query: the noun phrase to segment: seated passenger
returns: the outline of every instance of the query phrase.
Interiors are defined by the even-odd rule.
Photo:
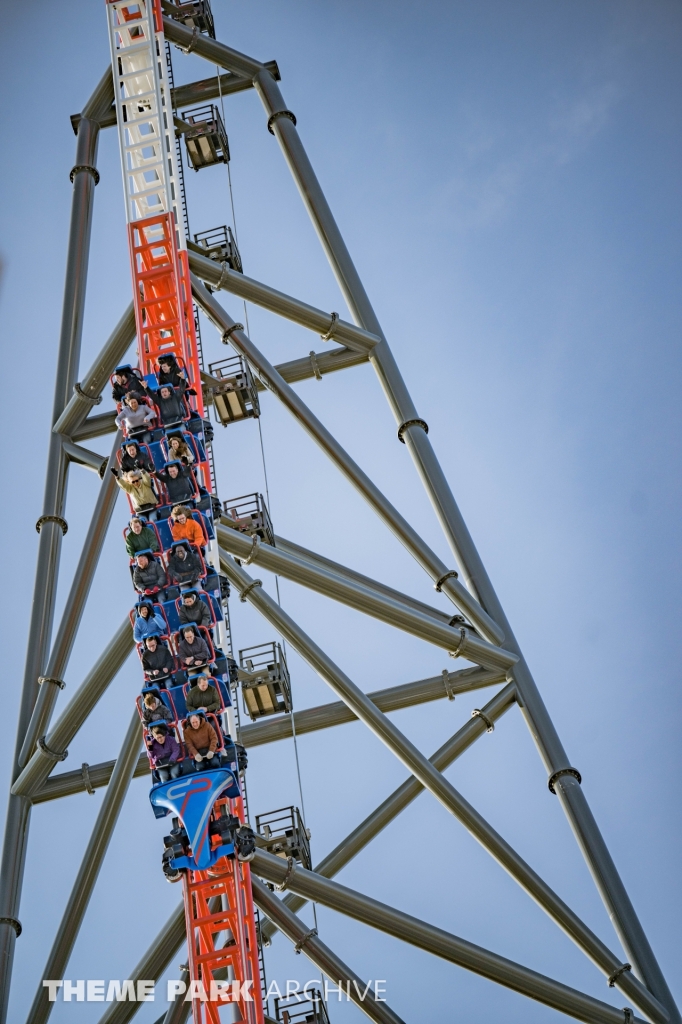
[[[160,643],[157,635],[148,635],[145,639],[145,648],[142,654],[142,664],[144,670],[150,678],[156,681],[166,680],[174,671],[174,662],[171,653],[164,644]]]
[[[150,474],[155,473],[155,466],[147,453],[141,450],[137,441],[133,440],[129,440],[125,442],[120,461],[120,469],[125,472],[136,469],[144,470]]]
[[[169,386],[161,386],[154,394],[154,401],[159,411],[161,422],[164,426],[180,422],[186,414],[186,408],[183,401],[181,392]]]
[[[148,385],[144,379],[140,380],[132,371],[131,368],[119,367],[113,375],[113,380],[112,397],[116,403],[122,402],[129,393],[143,394]]]
[[[138,592],[149,594],[158,593],[160,600],[165,600],[166,575],[160,562],[147,554],[141,552],[136,555],[133,573],[133,585]]]
[[[120,473],[115,467],[111,467],[111,471],[116,477],[118,486],[129,495],[135,512],[153,512],[159,503],[152,486],[151,476],[143,470],[132,470],[127,473]]]
[[[202,567],[199,558],[193,550],[189,550],[182,545],[173,549],[168,559],[168,573],[171,583],[179,585],[196,583],[202,572]]]
[[[189,446],[185,441],[181,434],[167,434],[169,456],[169,460],[179,460],[185,465],[189,465],[195,461],[195,456]]]
[[[148,637],[163,635],[167,630],[166,622],[161,615],[155,612],[152,602],[141,602],[137,607],[137,613],[134,626],[134,639],[136,643],[140,642]]]
[[[169,723],[174,720],[173,714],[170,710],[154,693],[149,692],[144,694],[141,710],[142,719],[145,724],[164,721]]]
[[[182,602],[178,611],[178,616],[180,625],[191,624],[199,626],[204,626],[208,628],[212,627],[212,618],[211,613],[206,603],[200,599],[199,594],[195,591],[187,591],[182,594]]]
[[[134,557],[138,552],[147,550],[158,551],[159,547],[157,536],[154,530],[145,523],[139,517],[133,516],[129,523],[130,529],[125,539],[126,549],[130,557]]]
[[[179,660],[183,668],[190,670],[206,666],[210,658],[210,651],[204,639],[192,625],[185,625],[180,632],[180,639],[177,647]]]
[[[191,470],[186,470],[177,462],[171,462],[157,475],[167,489],[169,500],[173,504],[194,499],[196,492],[196,485]]]
[[[193,518],[190,509],[182,505],[176,505],[172,510],[171,515],[170,528],[174,541],[186,540],[190,543],[202,548],[205,544],[204,534],[200,525]]]
[[[159,358],[158,367],[157,378],[159,386],[166,385],[177,389],[182,393],[186,393],[192,395],[197,393],[194,390],[189,388],[189,383],[186,377],[180,369],[174,356],[172,355],[166,355]]]
[[[194,766],[197,771],[220,767],[220,756],[217,752],[218,742],[218,737],[214,728],[206,719],[203,712],[195,713],[189,716],[183,727],[183,736],[188,752],[194,761]]]
[[[139,401],[137,395],[129,394],[126,398],[122,408],[115,420],[117,426],[125,430],[128,435],[133,433],[140,434],[144,440],[151,437],[146,429],[155,417],[154,410],[145,403]]]
[[[180,762],[182,758],[180,745],[164,724],[152,727],[151,738],[147,738],[146,743],[154,767],[161,782],[167,782],[180,776],[181,772]]]
[[[201,676],[186,694],[186,705],[188,714],[194,711],[202,709],[206,711],[215,713],[220,711],[221,707],[220,697],[216,687],[211,684],[207,676]]]

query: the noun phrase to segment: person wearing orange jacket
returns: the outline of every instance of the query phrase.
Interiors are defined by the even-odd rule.
[[[174,541],[187,540],[191,544],[195,545],[203,549],[205,542],[204,534],[200,525],[192,518],[191,511],[186,507],[182,505],[177,505],[172,509],[170,526]]]

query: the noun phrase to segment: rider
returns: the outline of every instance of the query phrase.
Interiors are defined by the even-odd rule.
[[[218,742],[218,737],[213,726],[207,721],[203,711],[191,713],[183,726],[183,738],[189,754],[193,758],[195,770],[199,771],[219,767],[220,763],[220,756],[217,752]]]

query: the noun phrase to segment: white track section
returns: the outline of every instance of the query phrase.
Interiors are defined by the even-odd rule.
[[[183,224],[179,203],[172,106],[164,50],[164,35],[155,31],[152,3],[147,0],[132,3],[128,0],[107,3],[108,22],[127,219],[130,223],[173,211],[179,249],[186,248]],[[126,11],[139,12],[139,17],[125,21]]]

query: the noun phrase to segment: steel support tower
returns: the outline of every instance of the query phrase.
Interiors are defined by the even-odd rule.
[[[329,686],[338,699],[324,707],[265,718],[241,728],[246,747],[293,734],[327,727],[358,719],[401,761],[411,776],[312,870],[259,848],[248,862],[222,859],[219,871],[185,873],[184,899],[129,977],[158,979],[181,947],[188,957],[186,980],[207,977],[215,962],[229,981],[257,980],[256,906],[267,920],[260,929],[266,938],[279,929],[323,972],[346,985],[360,1008],[375,1022],[401,1021],[386,1003],[356,998],[365,984],[295,913],[311,899],[589,1024],[625,1024],[641,1019],[657,1024],[682,1024],[676,1005],[583,793],[580,773],[568,758],[431,445],[427,422],[418,414],[299,137],[296,118],[281,96],[277,64],[255,60],[212,38],[205,3],[175,4],[160,0],[110,0],[106,5],[112,61],[81,114],[72,119],[77,136],[67,268],[43,511],[36,525],[39,535],[35,589],[2,859],[0,889],[0,1024],[6,1019],[15,945],[21,934],[20,903],[32,804],[106,786],[106,793],[42,978],[62,978],[131,780],[150,772],[135,711],[117,760],[66,772],[59,768],[73,739],[135,645],[127,611],[106,648],[70,701],[56,704],[118,493],[113,475],[120,434],[107,460],[82,443],[116,430],[113,414],[94,412],[111,374],[136,339],[139,370],[152,374],[160,354],[173,353],[186,367],[195,387],[194,413],[204,416],[195,306],[215,325],[223,341],[247,364],[258,389],[279,400],[406,548],[452,607],[449,612],[426,604],[281,537],[273,544],[256,533],[249,537],[218,516],[207,557]],[[190,129],[174,116],[174,109],[254,88],[264,107],[264,127],[278,142],[353,318],[353,323],[272,288],[189,246],[175,136]],[[461,823],[571,939],[629,1004],[621,1010],[335,882],[334,876],[425,789]],[[559,800],[615,929],[616,945],[608,947],[446,779],[442,772],[511,709],[522,716],[537,747],[549,791]],[[375,370],[396,423],[396,439],[410,455],[454,557],[444,564],[300,398],[292,383],[367,363]],[[260,566],[420,638],[470,663],[465,669],[366,695],[266,592],[251,570]],[[118,125],[134,297],[89,371],[82,375],[79,366],[99,131]],[[219,303],[221,289],[288,319],[336,345],[275,367]],[[386,716],[392,710],[487,687],[494,696],[429,759]],[[55,597],[63,533],[67,478],[73,462],[99,471],[102,483],[60,626],[54,630]],[[168,43],[203,58],[226,73],[173,90],[164,49]],[[174,1003],[163,1019],[178,1024],[193,1010],[195,1022],[223,1020],[218,1003]],[[120,1024],[133,1018],[138,1003],[110,1004],[102,1024]],[[45,1023],[52,1007],[40,985],[28,1018],[29,1024]],[[242,1020],[258,1024],[267,1019],[259,1000],[239,1003]],[[198,468],[208,493],[214,485],[208,453]],[[232,805],[244,821],[241,797]],[[277,897],[264,881],[288,893]]]

